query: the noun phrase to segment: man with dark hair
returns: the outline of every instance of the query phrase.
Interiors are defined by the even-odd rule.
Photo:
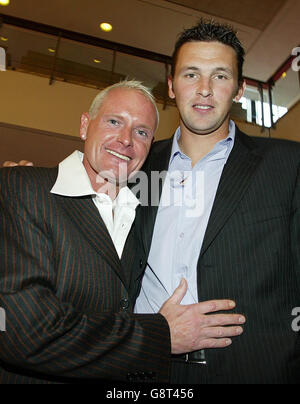
[[[178,53],[180,49],[185,43],[192,42],[218,42],[233,48],[236,53],[238,65],[238,82],[240,86],[243,82],[243,67],[245,55],[245,51],[240,41],[237,36],[237,33],[232,26],[215,22],[210,23],[203,19],[202,18],[196,26],[186,30],[179,37],[175,45],[172,57],[171,75],[174,77]]]
[[[292,328],[294,308],[300,304],[300,144],[285,141],[249,137],[238,129],[230,117],[232,102],[241,99],[246,85],[242,79],[244,51],[234,31],[228,27],[213,22],[201,21],[199,25],[183,32],[177,43],[173,57],[174,63],[169,81],[169,96],[176,101],[180,115],[180,126],[172,139],[155,143],[144,168],[147,173],[167,170],[168,174],[159,195],[160,201],[159,207],[143,207],[137,220],[148,261],[135,311],[139,313],[156,313],[165,299],[172,294],[180,278],[184,277],[188,283],[188,291],[181,303],[187,305],[210,298],[232,298],[247,319],[244,333],[236,339],[233,344],[222,350],[206,349],[183,355],[172,355],[171,383],[214,384],[275,384],[300,383],[300,334]]]
[[[58,168],[21,168],[0,170],[0,306],[2,318],[0,334],[0,384],[75,383],[84,380],[110,380],[156,382],[168,382],[171,353],[182,353],[212,346],[226,347],[241,324],[240,315],[215,313],[231,310],[236,304],[228,299],[198,303],[185,308],[179,304],[186,290],[186,282],[182,281],[180,286],[157,314],[136,315],[131,313],[140,281],[135,269],[143,266],[133,222],[139,201],[126,185],[127,178],[141,168],[148,154],[158,122],[158,111],[150,90],[137,81],[123,81],[101,91],[95,99],[88,113],[81,114],[80,136],[85,143],[84,154],[75,152],[61,163]],[[215,326],[223,330],[221,336]]]

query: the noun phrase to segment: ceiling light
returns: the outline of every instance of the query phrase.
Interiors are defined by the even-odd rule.
[[[100,24],[101,31],[102,30],[106,32],[108,32],[112,31],[113,28],[111,24],[107,23],[104,23]]]
[[[101,60],[95,58],[94,61],[94,63],[98,63],[97,64],[101,63]]]
[[[1,41],[6,42],[8,41],[8,38],[4,37],[0,37]]]
[[[10,1],[11,0],[0,0],[0,5],[5,6],[9,5]]]
[[[55,53],[55,50],[52,48],[48,48],[48,51],[51,53]]]

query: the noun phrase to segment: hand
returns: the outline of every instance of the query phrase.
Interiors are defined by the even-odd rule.
[[[20,161],[19,162],[19,163],[14,162],[10,161],[7,161],[3,163],[3,167],[8,167],[25,166],[33,166],[33,163],[26,160],[22,160]]]
[[[240,326],[246,322],[245,316],[237,314],[208,314],[220,311],[231,310],[236,306],[235,302],[228,300],[222,300],[208,301],[184,306],[180,304],[187,291],[187,282],[184,278],[174,293],[163,305],[160,312],[167,320],[170,328],[172,354],[181,354],[209,348],[223,348],[229,346],[232,342],[231,337],[237,336],[243,334],[243,328]]]

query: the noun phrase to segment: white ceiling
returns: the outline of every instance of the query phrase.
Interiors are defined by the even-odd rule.
[[[179,32],[184,28],[192,26],[201,16],[213,16],[222,21],[233,23],[237,28],[241,39],[247,51],[247,59],[245,67],[245,75],[266,82],[289,56],[292,50],[300,44],[300,26],[299,22],[300,8],[300,0],[216,0],[212,1],[192,0],[96,0],[11,0],[10,6],[0,6],[0,13],[6,14],[83,33],[167,55],[171,55],[174,43]],[[104,33],[98,29],[99,23],[106,21],[113,23],[114,29],[111,33]],[[227,18],[232,15],[232,19]],[[185,6],[174,3],[184,4]]]
[[[231,1],[217,0],[212,1],[210,0],[166,0],[172,3],[178,4],[201,12],[205,12],[216,17],[227,19],[243,25],[258,29],[262,31],[267,27],[286,2],[286,0],[239,0],[238,2],[235,0]]]

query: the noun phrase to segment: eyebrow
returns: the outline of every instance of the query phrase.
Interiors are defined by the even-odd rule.
[[[116,118],[121,120],[123,119],[122,115],[120,115],[116,113],[112,113],[114,112],[110,113],[106,113],[102,115],[105,118],[113,118],[111,117]]]
[[[145,124],[140,124],[142,125],[137,125],[136,128],[143,129],[153,132],[155,132],[156,129],[151,127],[150,126]]]
[[[231,75],[233,75],[233,73],[231,69],[229,68],[220,66],[213,69],[213,72],[225,72]],[[194,66],[188,66],[181,69],[181,72],[190,71],[200,72],[201,70],[201,68]]]
[[[117,119],[121,121],[124,121],[124,117],[123,116],[116,113],[107,113],[103,115],[102,114],[103,118],[113,118]],[[142,124],[135,125],[136,128],[139,128],[149,130],[154,130],[149,125],[141,123]]]
[[[219,67],[214,70],[217,72],[225,72],[231,75],[233,75],[233,71],[229,68],[223,67]]]

